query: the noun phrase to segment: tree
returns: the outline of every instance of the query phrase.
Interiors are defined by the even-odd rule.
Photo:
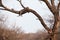
[[[58,6],[55,6],[55,5],[54,1],[56,0],[50,0],[51,4],[50,4],[48,0],[39,0],[44,2],[45,2],[45,3],[54,16],[54,21],[53,28],[51,29],[47,26],[42,18],[37,12],[32,9],[31,9],[28,7],[24,7],[21,1],[22,0],[17,0],[21,5],[23,8],[23,9],[19,11],[15,11],[14,9],[10,9],[3,5],[2,0],[0,0],[0,6],[4,8],[2,9],[1,7],[0,10],[4,10],[9,11],[13,13],[15,13],[21,15],[22,15],[28,12],[29,13],[30,12],[34,14],[36,16],[43,26],[47,31],[49,35],[49,40],[58,40],[56,39],[57,33],[57,32],[59,25],[60,20],[59,17],[60,5],[60,0],[59,1]]]

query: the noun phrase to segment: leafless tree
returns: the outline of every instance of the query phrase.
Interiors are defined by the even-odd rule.
[[[38,0],[41,1],[45,2],[45,3],[54,16],[54,21],[53,28],[51,29],[47,26],[42,18],[37,12],[32,9],[31,9],[28,7],[24,7],[21,1],[22,0],[17,0],[19,3],[20,1],[20,3],[23,8],[23,9],[19,11],[15,11],[14,9],[10,9],[3,5],[2,0],[0,0],[0,6],[4,8],[2,9],[1,7],[0,10],[4,10],[9,11],[13,13],[15,13],[21,15],[22,15],[28,12],[29,13],[30,12],[34,14],[36,16],[43,26],[47,31],[49,35],[49,40],[58,40],[56,38],[57,34],[56,34],[58,29],[60,20],[59,18],[59,14],[60,8],[59,10],[60,6],[60,0],[59,1],[57,8],[55,5],[55,1],[54,3],[55,0],[50,0],[51,4],[50,4],[48,0]]]

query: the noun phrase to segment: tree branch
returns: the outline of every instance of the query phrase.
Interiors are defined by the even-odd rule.
[[[52,13],[54,16],[56,11],[57,11],[56,8],[52,7],[52,5],[49,5],[51,4],[47,1],[49,0],[41,0],[41,1],[45,2],[49,9]],[[53,4],[53,3],[52,2],[52,4]]]
[[[52,7],[53,6],[55,6],[54,1],[55,0],[51,0]]]
[[[2,6],[2,1],[0,0],[0,6]]]
[[[59,1],[57,8],[58,13],[59,13],[60,3]]]
[[[5,9],[0,8],[0,10],[3,10],[10,11],[10,12],[19,14],[19,11],[15,11],[14,9],[10,9],[4,6],[2,2],[2,0],[0,0],[0,7],[3,7]]]
[[[54,17],[55,21],[54,22],[53,28],[52,29],[53,33],[57,32],[57,30],[60,24],[59,25],[60,21],[59,18],[59,14],[57,13]]]
[[[21,1],[22,0],[18,0],[22,7],[25,8]]]
[[[43,26],[47,31],[51,31],[45,23],[40,15],[35,11],[31,9],[27,8],[23,9],[19,12],[21,12],[21,15],[26,14],[24,13],[30,12],[34,14],[39,20]]]
[[[60,21],[59,12],[60,5],[60,3],[59,1],[57,8],[57,13],[55,13],[54,17],[55,21],[53,27],[53,29],[52,29],[54,33],[58,31],[57,30],[60,24],[59,25]]]
[[[5,10],[10,12],[19,14],[19,11],[15,11],[14,9],[6,9],[0,8],[0,10]]]
[[[54,1],[55,0],[51,0],[51,1],[52,6],[55,10],[56,8]]]

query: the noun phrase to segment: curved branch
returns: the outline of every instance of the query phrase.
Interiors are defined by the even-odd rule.
[[[4,6],[2,2],[2,0],[0,0],[0,7],[3,7],[5,9],[0,8],[0,10],[4,10],[9,11],[13,13],[17,13],[18,15],[19,11],[15,11],[14,9],[10,9]]]
[[[18,0],[22,7],[25,8],[21,1],[22,0]]]
[[[51,31],[50,30],[43,20],[41,16],[35,11],[31,9],[27,8],[26,8],[24,9],[23,9],[19,12],[22,12],[20,14],[22,15],[28,12],[30,12],[34,14],[39,20],[43,26],[47,31]]]

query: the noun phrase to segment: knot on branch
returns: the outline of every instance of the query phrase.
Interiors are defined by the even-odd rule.
[[[19,12],[19,15],[22,15],[26,13],[27,11],[29,13],[30,12],[29,9],[30,11],[29,7],[27,7],[25,8]]]
[[[51,34],[52,32],[51,28],[49,31],[48,29],[48,33]]]

